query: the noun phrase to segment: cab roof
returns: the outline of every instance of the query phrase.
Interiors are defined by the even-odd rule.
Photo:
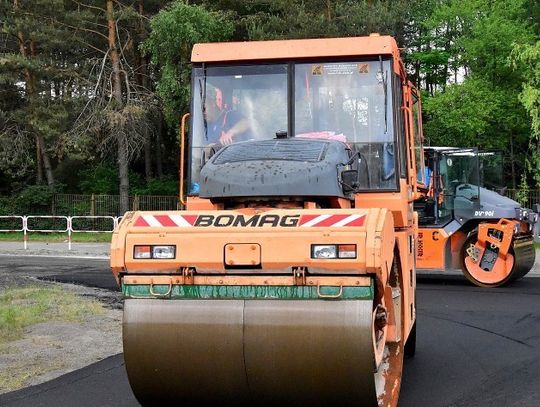
[[[390,36],[380,36],[376,34],[364,37],[354,37],[338,38],[285,40],[238,42],[208,43],[195,44],[192,51],[192,63],[278,60],[294,60],[308,58],[332,58],[385,55],[392,55],[395,59],[399,59],[399,51],[395,39]]]

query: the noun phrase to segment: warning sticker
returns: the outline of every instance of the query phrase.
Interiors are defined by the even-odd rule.
[[[331,75],[350,75],[356,72],[356,65],[354,64],[326,64],[328,65],[324,65],[324,70],[326,74]]]
[[[323,65],[312,65],[312,75],[318,76],[323,74]]]
[[[369,64],[365,63],[358,64],[350,63],[349,64],[343,63],[338,63],[334,64],[325,64],[323,65],[319,64],[311,66],[311,71],[312,75],[316,76],[325,75],[351,75],[357,73],[363,74],[368,73],[370,68]]]
[[[362,74],[369,73],[369,64],[363,63],[365,64],[359,64],[357,65],[358,73]]]

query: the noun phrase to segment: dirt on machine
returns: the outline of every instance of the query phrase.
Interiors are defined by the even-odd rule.
[[[197,44],[192,53],[191,115],[182,119],[180,197],[185,209],[179,211],[126,213],[112,238],[111,267],[125,299],[123,328],[124,356],[129,380],[135,396],[142,405],[271,405],[397,406],[404,357],[414,355],[416,335],[415,272],[417,217],[413,210],[413,200],[420,197],[416,167],[423,164],[419,94],[407,78],[395,39],[385,35],[353,38]]]
[[[523,207],[517,202],[502,195],[502,158],[499,151],[480,151],[476,148],[425,147],[424,151],[426,162],[426,171],[419,175],[421,197],[414,202],[419,216],[419,230],[417,268],[420,273],[427,271],[436,273],[453,270],[461,270],[467,279],[475,285],[483,287],[497,287],[506,285],[523,277],[532,269],[535,261],[534,226],[538,219],[538,212]]]

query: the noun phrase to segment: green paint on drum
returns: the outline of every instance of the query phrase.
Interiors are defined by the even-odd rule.
[[[168,285],[153,285],[151,294],[149,284],[138,284],[134,285],[122,284],[122,291],[125,298],[153,298],[176,299],[191,299],[246,300],[254,299],[277,300],[311,300],[318,299],[343,300],[370,300],[374,298],[374,289],[373,284],[369,286],[344,286],[340,295],[341,286],[320,286],[318,290],[317,286],[225,286],[203,285],[173,285],[171,289]]]

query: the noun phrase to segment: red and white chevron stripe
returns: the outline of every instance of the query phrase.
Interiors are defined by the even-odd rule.
[[[348,227],[357,226],[355,227],[363,226],[365,219],[365,215],[361,214],[325,214],[321,215],[302,215],[300,219],[299,226],[302,227]]]
[[[194,223],[197,218],[197,215],[154,215],[147,214],[143,215],[140,215],[135,222],[133,226],[142,227],[192,227]]]
[[[359,227],[364,225],[366,214],[311,214],[299,215],[286,215],[288,218],[287,226],[292,227]],[[192,227],[198,225],[196,222],[199,215],[162,215],[142,214],[134,222],[134,227]],[[250,224],[250,226],[273,226],[266,222],[259,224],[257,221]],[[223,217],[229,217],[232,225],[232,215],[228,214],[226,215],[217,215],[216,219]],[[204,226],[211,226],[206,219]],[[291,223],[292,218],[296,218],[297,222]],[[278,218],[276,222],[274,226],[277,226]],[[207,218],[209,215],[202,215]],[[272,214],[268,216],[277,216]],[[244,216],[242,215],[233,215],[236,216]],[[226,226],[222,224],[219,226]],[[237,224],[234,226],[243,224]]]

